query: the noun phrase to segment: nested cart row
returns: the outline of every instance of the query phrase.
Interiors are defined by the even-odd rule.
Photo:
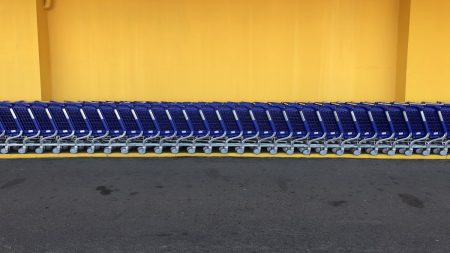
[[[447,155],[450,142],[450,105],[441,103],[249,103],[219,103],[123,102],[1,102],[0,107],[0,149],[3,154],[13,151],[24,153],[30,150],[40,153],[47,151],[58,153],[67,150],[74,154],[85,149],[89,154],[101,149],[104,153],[110,153],[116,150],[125,153],[135,150],[140,153],[145,153],[150,150],[160,153],[166,150],[176,154],[182,149],[190,153],[199,151],[207,153],[217,152],[226,153],[231,149],[238,153],[243,153],[247,150],[257,154],[263,151],[275,154],[281,150],[288,154],[299,152],[306,155],[315,152],[325,155],[330,152],[340,155],[347,153],[358,155],[364,152],[376,155],[380,152],[392,155],[399,153],[411,155],[415,152],[424,155],[436,154]]]

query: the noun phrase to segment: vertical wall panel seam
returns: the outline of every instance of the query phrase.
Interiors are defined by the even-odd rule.
[[[406,97],[407,81],[407,73],[408,55],[409,37],[410,15],[411,4],[411,0],[399,0],[399,8],[398,31],[397,62],[397,73],[395,95],[397,102],[404,102]]]

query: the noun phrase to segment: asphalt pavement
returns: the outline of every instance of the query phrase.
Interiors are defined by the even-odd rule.
[[[315,159],[237,158],[181,158],[97,158],[0,160],[0,252],[301,252],[450,252],[450,161],[428,160]]]

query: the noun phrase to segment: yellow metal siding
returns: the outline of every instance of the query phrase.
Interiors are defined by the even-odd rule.
[[[52,91],[52,99],[65,100],[90,99],[111,100],[221,101],[248,101],[375,100],[394,101],[396,91],[398,0],[213,0],[139,0],[125,1],[119,0],[91,1],[65,0],[55,2],[55,6],[48,14],[51,51],[50,55]]]
[[[450,0],[413,0],[411,6],[410,29],[407,72],[406,100],[411,101],[443,101],[450,102]]]
[[[0,0],[0,96],[0,100],[18,100],[25,99],[32,100],[41,98],[40,75],[38,40],[38,30],[36,20],[36,0],[16,0],[10,1],[4,0]]]
[[[42,8],[45,0],[0,0],[0,100],[32,100],[36,99],[57,100],[155,100],[178,101],[280,101],[345,100],[450,101],[450,73],[447,69],[450,63],[450,1],[446,0],[172,0],[132,0],[128,1],[110,0],[79,1],[75,0],[53,0],[53,7],[47,11]]]

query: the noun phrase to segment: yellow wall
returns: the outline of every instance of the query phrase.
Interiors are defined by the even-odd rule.
[[[407,74],[406,100],[417,101],[437,101],[435,100],[450,102],[450,0],[412,0],[411,7],[410,29]]]
[[[407,69],[408,53],[409,31],[410,12],[411,0],[399,0],[398,24],[397,49],[397,79],[395,89],[395,95],[396,101],[405,101],[406,74]]]
[[[36,20],[36,0],[0,0],[0,87],[1,91],[0,100],[32,100],[41,98],[40,75],[38,40],[38,32]]]
[[[48,11],[42,9],[45,0],[0,0],[0,100],[37,100],[158,100],[177,101],[220,100],[274,101],[287,100],[308,101],[317,100],[450,101],[450,38],[450,1],[446,0],[172,0],[95,0],[89,1],[67,0],[53,0],[53,8]]]
[[[74,0],[55,0],[54,8],[48,12],[50,46],[51,88],[52,98],[60,100],[94,99],[101,100],[169,100],[173,101],[222,100],[272,101],[277,100],[395,100],[396,93],[399,1],[395,0],[172,0],[107,0],[84,1]]]
[[[51,74],[50,62],[49,55],[50,57],[49,48],[50,44],[49,43],[48,27],[47,12],[43,7],[46,0],[35,0],[37,5],[37,21],[38,31],[39,53],[40,73],[41,95],[42,100],[52,100],[51,91],[51,81],[50,72]]]

